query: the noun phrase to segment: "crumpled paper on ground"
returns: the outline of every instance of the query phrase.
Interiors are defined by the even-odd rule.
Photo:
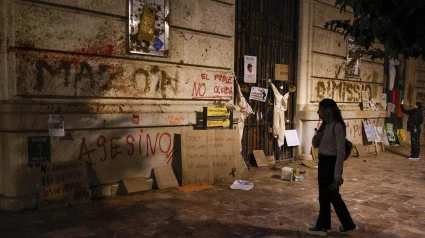
[[[232,189],[249,190],[253,189],[254,185],[254,183],[249,181],[241,180],[235,180],[233,184],[229,187]]]

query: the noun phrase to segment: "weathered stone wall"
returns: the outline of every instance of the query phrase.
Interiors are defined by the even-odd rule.
[[[317,114],[318,102],[325,98],[333,98],[342,109],[347,128],[347,137],[355,143],[363,143],[363,132],[361,119],[368,118],[380,125],[384,124],[385,111],[362,111],[360,107],[362,91],[369,91],[369,100],[376,103],[381,101],[384,79],[384,69],[383,60],[372,61],[366,57],[362,57],[360,65],[360,78],[349,78],[345,77],[346,61],[346,42],[341,34],[324,28],[325,22],[329,20],[342,19],[353,19],[353,14],[349,11],[340,13],[339,8],[333,6],[335,0],[301,0],[300,20],[299,63],[297,105],[297,128],[302,143],[299,153],[310,153],[311,139],[314,134],[314,130],[319,119]]]
[[[34,178],[28,166],[27,141],[28,136],[48,136],[48,114],[58,114],[64,116],[67,137],[51,137],[51,162],[59,162],[77,160],[91,161],[96,178],[92,185],[116,182],[124,178],[142,176],[149,177],[152,168],[170,164],[172,156],[179,149],[174,145],[175,137],[183,129],[191,128],[195,121],[195,111],[202,111],[202,107],[232,103],[233,94],[234,0],[217,1],[207,0],[169,0],[169,48],[168,57],[158,57],[142,55],[132,55],[127,52],[127,0],[77,1],[51,0],[33,1],[4,0],[0,2],[0,34],[0,101],[0,157],[0,193],[3,197],[1,208],[5,210],[21,209],[29,204],[24,198],[36,194]],[[134,125],[132,121],[133,115],[139,115],[140,122]]]
[[[417,102],[421,102],[425,105],[425,63],[420,57],[416,59],[410,59],[406,60],[406,74],[404,98],[405,100],[405,109],[412,109],[412,106]],[[425,144],[425,127],[422,123],[422,129],[421,144]],[[404,114],[403,117],[403,129],[407,129],[407,123],[408,115]],[[408,140],[410,140],[410,136],[408,134]]]

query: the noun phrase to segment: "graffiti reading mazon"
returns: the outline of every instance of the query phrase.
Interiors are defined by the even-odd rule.
[[[112,93],[118,96],[140,96],[140,94],[148,96],[157,94],[164,98],[169,97],[169,93],[177,94],[179,90],[179,72],[170,72],[162,69],[158,66],[154,65],[145,65],[142,67],[134,67],[133,65],[90,62],[92,60],[69,57],[57,57],[51,56],[48,60],[30,56],[22,56],[21,62],[23,69],[18,76],[18,89],[20,94],[44,94],[42,93],[54,94],[58,92],[52,91],[62,86],[66,89],[66,92],[75,96],[101,96],[108,93]],[[28,62],[34,62],[32,65]],[[173,76],[169,73],[176,74]]]
[[[192,92],[192,98],[214,98],[233,99],[233,76],[224,74],[214,74],[212,78],[206,73],[200,74],[201,82],[194,82]]]
[[[380,101],[380,97],[382,94],[382,85],[369,84],[358,82],[345,81],[325,80],[313,80],[313,90],[312,101],[319,101],[325,98],[332,98],[338,102],[361,102],[361,92],[365,91],[369,92],[369,101],[376,102]]]
[[[113,61],[93,56],[67,56],[52,54],[31,53],[27,54],[16,53],[16,67],[20,69],[17,73],[16,79],[17,91],[19,95],[55,95],[81,97],[81,96],[110,97],[145,97],[164,98],[217,99],[233,99],[233,76],[231,72],[225,71],[208,71],[183,69],[178,69],[174,67],[142,64],[117,59]]]
[[[173,145],[173,142],[171,134],[167,132],[153,134],[147,133],[144,134],[142,129],[139,135],[131,135],[110,137],[106,137],[102,135],[99,135],[96,140],[90,143],[82,136],[78,160],[86,159],[93,165],[93,155],[100,155],[98,159],[102,162],[109,160],[119,159],[120,156],[137,156],[143,158],[150,158],[157,154],[163,155],[168,165],[172,161],[173,155],[180,149]]]

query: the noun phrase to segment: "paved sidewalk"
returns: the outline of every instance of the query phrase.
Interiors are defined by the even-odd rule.
[[[154,190],[129,196],[116,196],[77,206],[44,211],[31,210],[17,213],[0,213],[0,237],[53,237],[57,238],[80,237],[311,237],[304,232],[305,228],[314,224],[318,213],[317,169],[310,169],[302,165],[288,164],[306,171],[304,181],[290,182],[280,180],[281,168],[287,164],[280,163],[274,168],[252,168],[244,179],[255,183],[255,187],[252,191],[233,190],[229,189],[229,184],[220,184],[209,190],[185,193],[176,189]],[[345,182],[341,189],[342,196],[360,229],[352,234],[343,236],[336,232],[339,221],[333,212],[332,217],[332,231],[328,237],[425,237],[425,162],[424,155],[419,161],[411,161],[401,156],[388,152],[383,152],[376,157],[351,158],[346,161],[344,171]]]

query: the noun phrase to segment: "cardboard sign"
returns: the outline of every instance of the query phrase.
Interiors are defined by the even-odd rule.
[[[256,83],[257,64],[257,57],[255,56],[249,56],[245,55],[244,58],[244,82],[247,83]]]
[[[147,179],[143,177],[139,177],[137,178],[123,179],[122,181],[127,193],[132,193],[149,190],[153,188],[152,187],[150,183],[145,180]]]
[[[274,165],[276,162],[275,157],[273,156],[267,156],[266,159],[269,165]]]
[[[258,167],[266,167],[270,164],[269,163],[265,155],[263,150],[254,150],[253,153],[255,159]]]
[[[267,98],[268,90],[267,88],[253,87],[252,86],[249,98],[251,100],[255,100],[265,102]]]
[[[310,168],[316,168],[318,165],[318,160],[302,160],[301,163]]]
[[[288,146],[296,146],[300,145],[300,143],[296,130],[285,130],[285,138]]]
[[[241,156],[243,155],[239,155],[240,159],[238,160],[240,160],[241,172],[241,177],[243,177],[248,171],[248,167],[243,157]]]
[[[363,119],[362,121],[364,130],[368,141],[371,142],[375,141],[376,136],[376,132],[375,127],[370,120],[371,119]]]
[[[318,154],[318,148],[314,148],[312,145],[311,149],[313,160],[319,161],[318,160],[318,156],[319,152]]]
[[[286,81],[288,81],[288,75],[289,69],[288,65],[284,64],[275,64],[275,80]]]
[[[40,210],[62,207],[77,204],[90,202],[91,195],[88,185],[88,177],[85,162],[77,161],[78,162],[56,163],[44,164],[39,167],[35,168],[36,172],[38,175],[39,199],[38,206]]]
[[[197,185],[214,184],[214,182],[231,182],[237,179],[241,179],[240,143],[238,130],[183,130],[182,133],[182,186]]]
[[[366,156],[367,151],[364,149],[362,144],[354,144],[354,146],[356,149],[359,156],[362,157]]]
[[[175,176],[171,166],[166,166],[162,167],[154,168],[154,172],[156,181],[159,189],[163,189],[172,187],[176,187],[179,185],[177,180]]]

